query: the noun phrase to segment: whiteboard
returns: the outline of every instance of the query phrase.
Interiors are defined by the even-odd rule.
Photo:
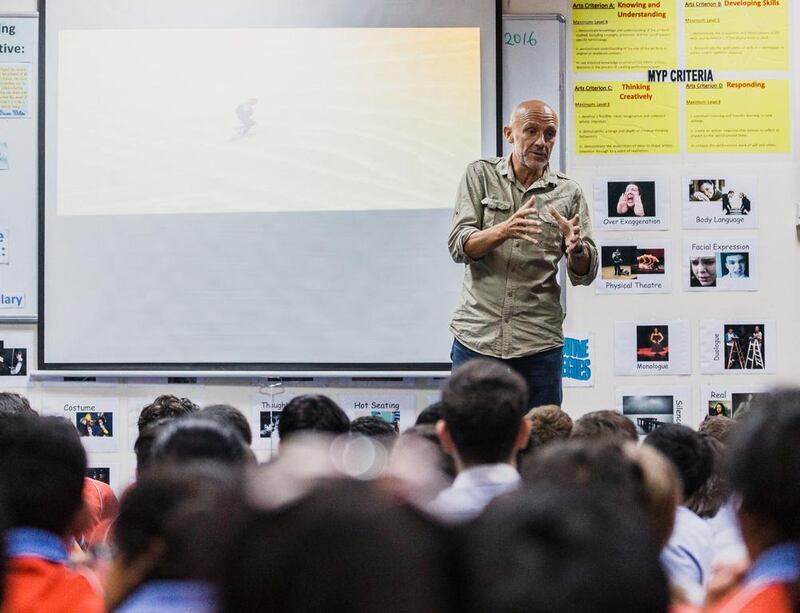
[[[3,46],[0,55],[0,90],[4,94],[0,103],[0,321],[6,323],[35,321],[37,312],[37,158],[38,20],[36,14],[0,15],[0,42]]]
[[[530,99],[540,99],[551,105],[559,115],[559,137],[551,156],[551,168],[564,172],[566,164],[566,115],[566,100],[564,87],[566,54],[566,24],[564,16],[559,14],[542,14],[538,15],[503,15],[502,44],[502,121],[506,124],[515,105],[522,101]],[[504,141],[503,148],[504,155],[510,153],[510,145]]]
[[[566,165],[566,108],[565,83],[566,43],[566,22],[564,16],[559,14],[542,14],[538,15],[503,15],[502,41],[502,125],[508,122],[513,109],[519,102],[530,99],[541,99],[556,109],[559,117],[559,128],[558,139],[551,154],[550,165],[554,170],[565,171]],[[564,258],[559,265],[558,279],[561,290],[561,305],[566,315],[567,309],[566,286],[567,277]],[[502,138],[504,156],[512,151],[509,143]]]

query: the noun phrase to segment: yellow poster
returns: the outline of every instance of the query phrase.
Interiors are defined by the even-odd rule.
[[[671,154],[679,152],[679,85],[674,83],[657,83],[596,81],[576,83],[574,87],[576,153],[587,155],[643,154]]]
[[[640,72],[649,69],[674,67],[677,62],[677,44],[675,0],[659,0],[661,1],[572,2],[573,68],[574,72]]]
[[[749,153],[766,152],[790,152],[790,129],[789,80],[723,80],[713,83],[686,83],[685,101],[686,107],[686,135],[687,153],[700,153],[743,152]]]
[[[789,0],[722,0],[718,1],[687,1],[684,8],[686,68],[712,67],[717,70],[756,71],[785,71],[789,69],[788,27],[789,21]]]

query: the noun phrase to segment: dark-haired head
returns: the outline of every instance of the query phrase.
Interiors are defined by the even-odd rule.
[[[123,496],[114,532],[115,557],[108,577],[106,598],[110,611],[140,586],[150,581],[186,580],[216,582],[219,571],[219,552],[224,548],[231,526],[243,504],[240,473],[218,463],[194,463],[182,466],[172,465],[157,467],[147,473]]]
[[[608,410],[601,410],[584,414],[574,422],[571,434],[572,438],[611,438],[627,440],[635,443],[639,440],[635,425],[626,417],[619,412]]]
[[[653,446],[666,456],[676,467],[683,486],[683,495],[684,499],[691,497],[705,482],[711,475],[713,467],[713,458],[712,453],[704,436],[688,427],[677,424],[664,424],[649,434],[643,443]]]
[[[0,392],[0,417],[8,415],[27,415],[31,416],[38,414],[31,406],[27,398],[18,394],[11,392]]]
[[[252,444],[252,431],[249,423],[246,417],[239,409],[227,404],[216,404],[205,407],[200,411],[199,416],[211,419],[232,427],[238,431],[244,441],[248,446]]]
[[[514,457],[517,448],[526,446],[530,425],[524,418],[528,392],[526,383],[520,375],[496,361],[484,360],[470,360],[455,370],[444,386],[442,393],[442,420],[436,425],[446,450],[450,453],[454,451],[462,465],[508,462]]]
[[[173,395],[160,395],[150,404],[144,407],[140,413],[137,424],[140,432],[150,423],[166,418],[171,418],[184,416],[196,412],[200,407],[187,398],[179,398]]]
[[[382,439],[385,442],[390,443],[399,436],[397,422],[389,422],[378,416],[369,415],[356,418],[351,423],[351,432],[355,434]]]
[[[81,505],[84,476],[87,463],[86,455],[76,429],[65,420],[57,417],[17,416],[8,416],[0,420],[0,485],[3,491],[11,527],[29,527],[38,528],[60,535],[67,534]]]
[[[451,597],[449,546],[446,532],[409,507],[397,504],[369,482],[334,479],[325,482],[288,507],[275,510],[249,509],[223,565],[222,610],[226,613],[322,611],[329,613],[415,613],[421,611],[447,612],[452,610]],[[365,577],[365,569],[391,569],[384,579]]]
[[[745,542],[753,559],[766,548],[781,542],[800,541],[800,442],[800,389],[785,389],[758,397],[754,402],[757,408],[739,423],[730,443],[729,456],[729,474],[732,488],[741,500],[740,521]]]
[[[180,464],[196,461],[215,461],[227,464],[243,464],[246,458],[245,444],[238,432],[231,427],[223,425],[215,421],[199,417],[185,417],[185,418],[173,420],[166,424],[157,435],[152,448],[152,460],[153,464],[174,463]]]
[[[602,613],[606,612],[647,613],[666,612],[669,602],[667,582],[659,560],[659,549],[646,518],[637,507],[617,503],[613,498],[569,484],[539,483],[494,500],[465,533],[464,561],[467,567],[465,581],[469,594],[470,610],[476,612],[511,613],[521,611],[561,611],[573,613]]]
[[[323,395],[302,395],[294,398],[283,408],[278,423],[278,434],[282,440],[294,434],[301,431],[335,435],[350,431],[350,421],[346,414],[333,400]]]

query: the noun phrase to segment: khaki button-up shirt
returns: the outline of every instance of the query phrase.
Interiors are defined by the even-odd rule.
[[[462,294],[450,328],[455,337],[467,347],[481,354],[507,359],[539,353],[563,345],[563,312],[560,302],[560,287],[557,280],[558,265],[565,252],[565,245],[560,228],[548,209],[551,205],[567,219],[579,214],[584,249],[588,250],[591,259],[587,275],[577,275],[567,266],[567,271],[573,285],[588,285],[595,279],[598,266],[597,249],[592,239],[588,207],[579,185],[564,175],[546,168],[543,176],[526,189],[515,178],[511,161],[509,156],[477,161],[469,165],[459,187],[448,243],[451,255],[457,263],[466,263]],[[537,236],[539,245],[520,239],[509,239],[480,259],[472,260],[463,250],[470,234],[503,222],[526,202],[531,195],[536,195],[536,207],[543,232]]]

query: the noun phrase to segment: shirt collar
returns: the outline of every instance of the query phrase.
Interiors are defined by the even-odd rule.
[[[550,186],[554,187],[558,185],[559,177],[551,168],[548,163],[541,178],[536,181],[528,187],[526,191],[535,187]],[[513,164],[511,160],[511,153],[500,159],[497,166],[498,173],[508,178],[513,183],[518,184],[513,169]]]
[[[66,563],[68,558],[66,547],[63,541],[58,535],[41,529],[23,527],[9,529],[6,535],[6,552],[9,557],[35,557],[54,562]]]
[[[793,582],[800,578],[800,541],[779,544],[766,550],[756,559],[747,575],[746,582],[781,582],[786,583]]]
[[[512,465],[505,463],[494,463],[492,464],[482,464],[465,469],[458,474],[452,485],[454,489],[469,488],[477,486],[489,484],[516,484],[521,480],[518,472]]]

